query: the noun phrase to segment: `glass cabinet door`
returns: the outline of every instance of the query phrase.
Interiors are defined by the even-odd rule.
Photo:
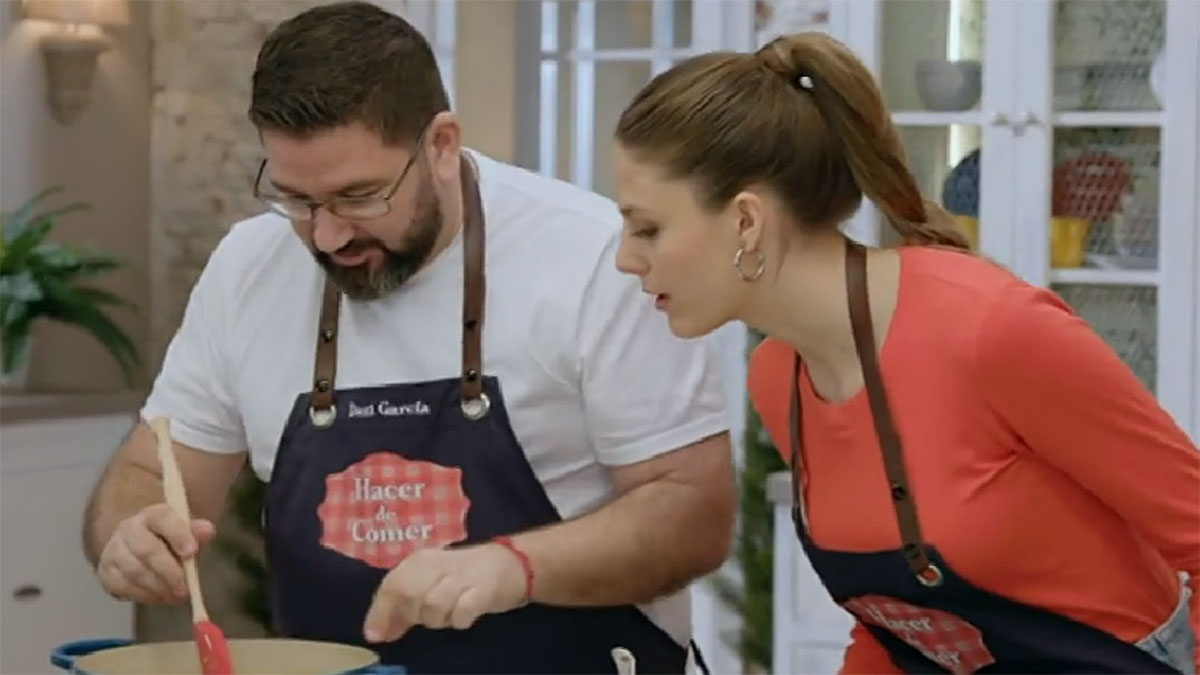
[[[1115,348],[1151,390],[1157,389],[1158,304],[1160,233],[1160,182],[1164,116],[1167,2],[1163,0],[1056,0],[1052,14],[1053,48],[1051,76],[1050,183],[1049,211],[1042,220],[1045,263],[1051,286]]]
[[[1000,193],[987,195],[996,179],[991,179],[986,190],[982,178],[1008,150],[1000,146],[993,157],[988,127],[991,117],[984,103],[995,95],[997,73],[1004,73],[1007,63],[995,69],[988,56],[989,12],[995,9],[983,0],[890,0],[876,4],[878,32],[874,70],[902,139],[909,164],[924,195],[942,204],[956,217],[976,248],[983,248],[996,257],[1004,258],[1004,248],[996,249],[1003,231],[995,231],[995,241],[983,240],[990,204],[1004,201]],[[876,212],[874,227],[881,245],[898,243],[894,230]],[[989,145],[987,154],[982,152],[984,145]]]
[[[1195,269],[1200,260],[1195,201],[1197,178],[1199,48],[1195,31],[1200,21],[1200,4],[1194,0],[879,0],[829,3],[832,31],[861,55],[877,75],[922,191],[955,215],[981,251],[1032,283],[1053,288],[1094,326],[1179,419],[1200,418],[1200,396],[1193,392],[1200,367],[1193,331],[1200,322],[1200,284]],[[896,235],[869,203],[847,228],[852,235],[887,245],[896,243]]]

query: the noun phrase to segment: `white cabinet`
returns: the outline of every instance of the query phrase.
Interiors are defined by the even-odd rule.
[[[0,432],[0,585],[0,673],[58,673],[47,661],[51,649],[62,642],[89,637],[132,637],[132,605],[113,600],[102,591],[83,556],[81,535],[84,508],[89,494],[104,465],[131,426],[132,416],[118,415],[11,424],[6,422]]]
[[[1033,283],[1054,288],[1112,345],[1181,425],[1195,437],[1200,436],[1200,336],[1196,332],[1200,283],[1196,200],[1200,146],[1200,42],[1200,4],[1192,0],[1145,0],[1012,2],[992,0],[889,0],[885,2],[832,0],[828,31],[844,40],[874,68],[907,148],[911,165],[926,195],[944,204],[975,237],[982,252]],[[895,235],[872,207],[858,213],[851,230],[865,240],[891,243]]]

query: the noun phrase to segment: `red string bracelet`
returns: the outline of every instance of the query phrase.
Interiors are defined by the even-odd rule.
[[[534,576],[532,562],[526,553],[518,548],[509,536],[497,536],[492,539],[493,542],[505,547],[509,550],[517,557],[521,564],[525,574],[526,585],[525,596],[525,601],[529,601],[532,599],[533,581]]]

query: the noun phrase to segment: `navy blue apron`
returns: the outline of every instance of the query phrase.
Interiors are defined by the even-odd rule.
[[[484,296],[484,222],[477,184],[465,157],[462,168],[464,209],[464,290],[461,376],[451,378],[339,390],[334,386],[340,293],[327,279],[318,329],[313,390],[297,397],[281,438],[266,500],[265,524],[272,616],[282,636],[363,645],[378,652],[383,663],[405,666],[410,673],[615,673],[612,649],[623,646],[633,654],[640,672],[684,673],[687,651],[636,607],[566,608],[533,603],[505,613],[484,615],[469,630],[414,628],[393,644],[366,644],[362,632],[367,609],[384,575],[411,551],[428,546],[474,544],[561,520],[532,469],[510,425],[499,381],[481,370]]]
[[[1179,672],[1140,648],[1113,635],[1060,614],[1021,603],[977,587],[958,575],[937,550],[922,539],[914,496],[909,489],[901,443],[890,412],[877,360],[867,291],[865,250],[849,240],[846,251],[846,279],[853,332],[870,406],[880,444],[902,543],[901,549],[863,553],[828,550],[817,547],[807,532],[807,512],[803,500],[803,431],[799,389],[800,362],[798,353],[793,364],[790,414],[792,463],[793,521],[803,549],[832,598],[864,624],[887,651],[895,665],[909,673],[1175,673]],[[1011,555],[1022,555],[1021,548],[1014,548]]]

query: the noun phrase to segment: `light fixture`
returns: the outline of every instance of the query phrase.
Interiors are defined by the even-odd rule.
[[[127,0],[23,0],[25,18],[51,21],[57,24],[54,31],[41,37],[40,46],[46,64],[48,79],[48,101],[55,119],[64,124],[70,123],[89,103],[98,56],[110,47],[109,41],[102,31],[103,27],[127,25],[129,21],[129,10]]]

